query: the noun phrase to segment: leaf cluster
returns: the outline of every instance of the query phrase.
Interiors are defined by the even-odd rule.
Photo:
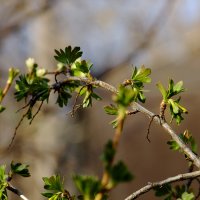
[[[174,82],[171,78],[169,81],[168,87],[166,90],[164,87],[161,83],[158,83],[157,86],[160,91],[162,95],[164,104],[169,105],[170,111],[172,118],[172,120],[175,119],[177,124],[180,124],[183,119],[184,119],[182,115],[183,113],[187,114],[188,113],[187,109],[180,105],[180,103],[179,103],[181,98],[180,97],[174,100],[175,99],[171,98],[186,90],[183,87],[183,82],[181,81],[177,82],[179,83],[174,84]]]
[[[166,184],[162,186],[163,187],[158,186],[154,188],[155,194],[155,196],[159,197],[163,197],[164,199],[165,200],[175,200],[173,199],[182,200],[194,200],[195,198],[194,193],[190,191],[187,191],[187,189],[186,185],[177,185],[174,187],[170,184]]]
[[[92,176],[88,176],[74,175],[73,178],[73,180],[77,188],[80,191],[81,195],[77,198],[80,199],[89,200],[93,200],[95,198],[96,194],[100,192],[101,190],[101,181],[96,177]]]
[[[41,194],[46,197],[50,200],[73,200],[74,198],[73,196],[72,198],[68,191],[64,190],[64,182],[59,175],[53,175],[55,176],[47,177],[43,177],[44,185],[44,189],[47,191]]]
[[[194,153],[196,154],[197,152],[197,144],[194,138],[188,130],[187,129],[184,133],[180,133],[179,136],[182,141],[187,145],[189,145],[189,146]],[[171,140],[166,143],[169,145],[170,149],[174,150],[175,151],[180,151],[182,152],[179,145],[178,145],[176,141],[172,140]]]
[[[129,171],[127,167],[124,163],[122,160],[121,162],[121,160],[114,164],[113,163],[114,158],[116,151],[111,140],[109,140],[105,146],[103,152],[103,153],[101,156],[101,160],[103,161],[104,167],[108,174],[110,178],[110,181],[107,187],[109,188],[109,189],[114,187],[118,184],[123,182],[127,182],[132,180],[133,178],[133,176]]]
[[[30,173],[28,169],[29,166],[24,164],[19,163],[15,163],[12,161],[10,165],[10,170],[7,174],[6,169],[6,165],[1,165],[0,168],[0,199],[5,200],[9,199],[8,198],[7,192],[7,188],[9,185],[9,183],[12,179],[14,175],[19,175],[23,177],[29,177],[30,175]]]
[[[151,82],[151,78],[148,76],[151,74],[151,70],[150,68],[146,68],[143,64],[140,68],[135,67],[132,74],[131,79],[131,86],[134,90],[136,94],[137,99],[135,99],[135,101],[138,100],[143,103],[144,103],[146,99],[143,92],[144,85],[145,83],[149,83]]]
[[[72,48],[73,47],[69,46],[64,49],[65,50],[59,49],[61,50],[55,50],[56,55],[54,57],[57,61],[67,65],[69,65],[73,64],[76,60],[82,56],[82,52],[80,51],[80,47],[76,47],[72,49]]]

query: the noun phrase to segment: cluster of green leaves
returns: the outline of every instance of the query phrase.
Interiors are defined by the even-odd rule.
[[[172,200],[175,198],[179,200],[194,200],[195,198],[194,194],[189,186],[191,186],[191,184],[187,185],[187,184],[188,183],[184,184],[177,185],[173,187],[172,184],[168,184],[164,185],[161,187],[156,187],[155,190],[155,195],[159,197],[166,197],[163,199],[168,200]],[[180,139],[187,145],[188,145],[195,154],[197,153],[197,145],[195,140],[188,130],[187,130],[183,133],[179,134]],[[180,147],[175,140],[171,140],[167,142],[171,150],[183,152],[182,151]],[[189,162],[189,166],[191,167],[192,165],[193,164]],[[186,154],[185,157],[187,158]]]
[[[182,115],[183,113],[187,114],[188,113],[187,109],[180,105],[180,103],[179,103],[181,98],[179,97],[175,100],[171,98],[179,94],[184,91],[183,84],[182,80],[175,84],[174,85],[174,81],[171,79],[169,80],[168,89],[165,89],[163,85],[160,83],[157,84],[157,86],[159,89],[161,93],[163,98],[163,102],[167,105],[169,105],[170,111],[172,118],[172,120],[175,119],[177,124],[180,124],[183,119],[184,119]]]
[[[129,105],[133,102],[135,102],[139,101],[144,103],[146,99],[144,95],[144,90],[143,90],[145,82],[146,83],[150,83],[152,79],[148,76],[151,74],[151,70],[149,68],[145,68],[145,66],[138,67],[140,68],[135,67],[132,74],[131,79],[126,80],[124,83],[120,85],[118,90],[118,94],[117,94],[113,96],[113,101],[117,104],[115,105],[111,104],[113,105],[105,106],[104,108],[105,112],[110,115],[117,115],[116,119],[111,122],[111,123],[115,129],[116,128],[118,123],[118,120],[125,117],[126,115],[126,110]]]
[[[74,200],[75,198],[75,196],[71,196],[68,191],[64,189],[64,182],[59,175],[55,175],[48,178],[49,177],[43,177],[44,185],[44,189],[46,190],[42,195],[46,197],[50,200]]]
[[[176,185],[174,188],[171,184],[167,184],[165,185],[161,186],[163,187],[158,186],[154,188],[155,194],[155,196],[164,198],[164,200],[175,200],[173,199],[182,200],[194,200],[195,198],[193,192],[187,190],[187,189],[186,185]]]
[[[64,182],[59,175],[55,175],[48,178],[49,177],[45,177],[43,178],[44,184],[44,189],[46,190],[42,195],[46,197],[50,200],[73,200],[77,199],[82,200],[93,200],[95,196],[101,189],[101,183],[98,179],[97,177],[89,176],[85,176],[75,175],[73,176],[73,180],[77,188],[81,194],[82,195],[75,196],[77,195],[71,195],[68,191],[64,189]]]
[[[189,146],[194,153],[197,154],[197,144],[194,138],[188,130],[184,130],[186,131],[184,133],[180,133],[179,136],[182,141],[187,145],[189,145]],[[179,145],[178,145],[176,141],[172,140],[168,141],[167,144],[171,147],[169,148],[175,151],[180,151],[182,152]]]
[[[54,57],[57,61],[66,65],[72,65],[76,60],[82,56],[82,52],[80,51],[80,47],[76,47],[72,49],[72,48],[73,47],[69,46],[65,48],[65,50],[60,49],[60,51],[56,50],[55,51],[56,55]]]
[[[33,116],[32,114],[32,110],[36,102],[42,102],[46,100],[48,102],[49,97],[50,93],[50,86],[48,85],[49,79],[48,79],[44,77],[45,73],[46,72],[42,69],[38,69],[38,65],[34,63],[27,65],[28,70],[27,74],[20,75],[18,80],[16,80],[16,84],[15,87],[16,91],[14,94],[17,101],[19,101],[24,100],[25,102],[29,101],[25,107],[29,107],[26,117],[31,120]]]
[[[15,175],[19,175],[23,177],[29,177],[30,175],[28,168],[29,166],[24,164],[11,162],[10,167],[10,169],[8,173],[6,171],[6,165],[1,165],[0,168],[0,199],[2,200],[6,200],[8,199],[7,190],[8,185],[9,187],[9,182],[11,181],[13,176]]]
[[[134,100],[135,101],[139,100],[140,102],[144,103],[146,99],[146,97],[144,95],[143,91],[144,85],[145,83],[149,83],[151,82],[151,78],[149,76],[151,73],[151,69],[149,68],[145,68],[145,67],[143,64],[139,69],[136,67],[134,68],[131,78],[131,86],[136,94],[135,96],[136,96]]]
[[[60,51],[56,50],[55,51],[57,55],[55,56],[54,56],[56,60],[60,62],[64,67],[61,68],[63,69],[58,71],[61,72],[68,73],[71,75],[69,76],[74,76],[83,78],[86,77],[92,80],[92,77],[90,73],[90,70],[93,65],[90,61],[82,60],[81,61],[82,52],[81,52],[79,47],[75,47],[73,50],[70,45],[64,49],[66,50],[64,50],[60,49]],[[68,101],[71,97],[71,93],[75,91],[77,92],[79,96],[83,96],[83,101],[82,105],[84,109],[85,108],[91,106],[92,106],[92,99],[101,100],[101,99],[94,91],[94,86],[90,85],[88,85],[82,86],[80,82],[76,81],[77,82],[73,82],[62,85],[57,89],[56,90],[58,93],[58,97],[57,102],[60,107],[66,106],[68,102]]]
[[[127,167],[124,163],[122,160],[121,162],[121,160],[114,164],[113,163],[114,158],[116,151],[111,140],[109,140],[105,146],[104,149],[101,159],[103,161],[104,167],[110,178],[109,182],[107,186],[107,189],[110,189],[114,187],[118,184],[120,183],[127,182],[131,181],[133,178],[133,176],[129,171]]]

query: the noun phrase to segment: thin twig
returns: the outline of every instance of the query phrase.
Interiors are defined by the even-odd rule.
[[[28,111],[24,114],[23,115],[15,128],[15,130],[10,143],[8,146],[8,151],[10,149],[16,136],[17,132],[18,129],[26,116],[28,112]]]
[[[25,196],[24,195],[24,194],[16,188],[9,183],[9,184],[6,188],[10,191],[17,195],[22,199],[25,200],[30,200]]]
[[[146,193],[152,189],[158,186],[160,186],[160,187],[166,184],[175,182],[180,181],[186,180],[188,179],[195,178],[200,176],[200,171],[194,171],[196,172],[184,173],[186,174],[181,174],[171,177],[168,178],[158,182],[149,183],[145,186],[133,193],[126,198],[124,199],[127,200],[131,200],[135,199],[140,196]]]
[[[31,119],[29,123],[30,125],[39,112],[40,111],[44,101],[41,101],[40,105],[39,106],[39,107],[36,112]]]
[[[159,116],[159,115],[155,115],[152,117],[151,118],[148,126],[147,133],[146,137],[149,143],[151,142],[149,138],[150,133],[150,129],[153,121],[155,119],[153,118],[157,116],[158,118]]]

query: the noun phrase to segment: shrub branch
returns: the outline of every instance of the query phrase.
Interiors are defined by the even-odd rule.
[[[196,178],[200,176],[200,171],[194,171],[196,172],[184,173],[186,174],[181,174],[171,177],[168,178],[158,182],[154,182],[152,183],[150,182],[145,186],[133,193],[126,198],[124,199],[127,200],[131,200],[135,199],[151,190],[152,189],[159,186],[160,187],[161,187],[166,184],[175,182],[179,181],[188,180],[186,179]]]
[[[165,131],[169,134],[174,141],[176,141],[180,148],[188,157],[195,166],[200,169],[200,159],[192,152],[190,148],[187,147],[177,134],[171,127],[168,123],[154,113],[150,111],[136,102],[132,102],[131,106],[134,111],[140,112],[144,114],[148,117],[152,119],[153,117],[153,121],[162,126]],[[72,76],[68,76],[66,79],[58,83],[61,84],[66,84],[71,81],[78,81],[95,86],[103,88],[115,94],[119,93],[118,92],[118,90],[113,86],[105,82],[98,80],[92,80],[88,78],[76,77]],[[53,84],[52,89],[54,86]]]

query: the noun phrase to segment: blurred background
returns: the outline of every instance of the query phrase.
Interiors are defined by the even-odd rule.
[[[199,142],[200,137],[198,131],[200,127],[199,123],[200,113],[199,103],[200,67],[200,0],[177,0],[171,1],[165,0],[161,1],[157,0],[112,0],[108,1],[102,0],[39,0],[32,1],[26,0],[0,0],[0,86],[3,87],[7,78],[8,67],[15,66],[25,73],[25,60],[29,57],[33,57],[40,66],[51,70],[55,68],[54,49],[59,49],[68,46],[80,46],[83,52],[83,57],[92,61],[94,65],[92,73],[98,78],[116,86],[130,76],[133,66],[139,66],[143,64],[152,69],[152,84],[145,88],[150,91],[146,93],[147,99],[146,108],[158,114],[161,97],[155,85],[160,80],[166,85],[170,77],[176,81],[183,80],[187,92],[181,96],[183,104],[189,111],[182,124],[178,127],[172,124],[179,134],[187,128]],[[0,164],[8,163],[12,160],[29,164],[32,177],[25,179],[18,179],[14,185],[21,189],[29,199],[44,199],[40,194],[43,190],[42,177],[58,173],[65,177],[66,186],[72,193],[76,191],[71,180],[71,174],[76,173],[102,176],[102,167],[99,157],[104,145],[108,139],[112,137],[114,131],[109,123],[113,118],[104,114],[103,107],[111,102],[110,93],[98,89],[97,94],[103,97],[103,101],[94,103],[94,107],[77,112],[74,118],[66,114],[71,109],[70,105],[63,109],[57,108],[54,97],[51,98],[49,104],[44,106],[39,114],[31,125],[25,120],[19,129],[11,151],[5,154],[0,155]],[[171,138],[157,125],[152,124],[150,137],[151,143],[147,141],[146,136],[149,119],[139,113],[128,118],[126,122],[116,159],[123,159],[136,178],[130,183],[120,185],[111,192],[110,199],[123,199],[136,190],[145,185],[150,181],[157,181],[187,171],[187,164],[183,155],[171,151],[165,142]],[[14,89],[12,89],[2,103],[8,108],[0,116],[0,151],[4,150],[10,142],[17,124],[24,112],[14,113],[24,104],[15,102],[13,96]],[[138,199],[156,199],[151,192]],[[20,199],[8,193],[12,199]]]

